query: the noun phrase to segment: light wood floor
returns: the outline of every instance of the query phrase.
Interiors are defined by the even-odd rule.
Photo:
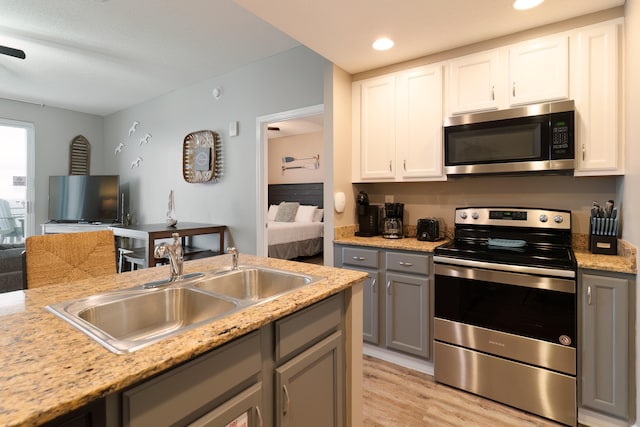
[[[435,383],[431,376],[364,355],[363,377],[364,403],[363,425],[370,427],[415,427],[419,426],[450,427],[470,426],[477,427],[556,427],[561,425],[550,421],[445,385]]]

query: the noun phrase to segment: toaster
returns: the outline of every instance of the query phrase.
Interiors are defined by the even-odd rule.
[[[426,218],[424,219],[418,219],[417,224],[417,240],[422,241],[436,241],[445,238],[445,226],[443,220],[436,218]]]

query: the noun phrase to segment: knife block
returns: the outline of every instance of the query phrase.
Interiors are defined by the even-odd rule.
[[[590,232],[589,239],[589,247],[591,253],[596,254],[617,255],[617,236],[607,236],[594,234]]]

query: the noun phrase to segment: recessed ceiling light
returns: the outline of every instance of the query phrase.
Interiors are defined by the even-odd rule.
[[[387,50],[393,47],[394,43],[391,39],[385,38],[380,38],[376,40],[375,40],[373,44],[372,45],[375,50]]]
[[[537,6],[541,4],[544,0],[515,0],[513,4],[513,7],[518,10],[524,10],[532,8]]]

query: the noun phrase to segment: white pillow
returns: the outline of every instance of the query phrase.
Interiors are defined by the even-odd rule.
[[[275,221],[278,209],[278,205],[270,205],[269,208],[267,215],[267,221]]]
[[[317,208],[314,212],[313,218],[313,222],[322,222],[324,209]]]
[[[314,213],[317,209],[317,206],[301,205],[298,209],[295,218],[295,222],[307,223],[311,223],[313,220]]]

